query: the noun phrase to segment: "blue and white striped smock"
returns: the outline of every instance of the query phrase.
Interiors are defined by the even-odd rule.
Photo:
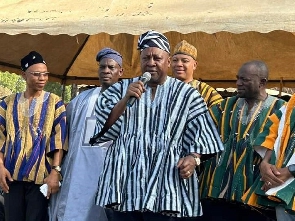
[[[179,159],[190,152],[194,152],[202,154],[212,154],[224,149],[203,99],[197,91],[189,85],[168,76],[165,83],[157,87],[155,98],[151,101],[151,88],[146,85],[146,92],[142,95],[141,99],[136,101],[132,107],[128,107],[117,121],[99,141],[114,140],[113,145],[109,147],[105,159],[103,172],[99,180],[96,204],[103,206],[115,206],[120,211],[138,211],[167,212],[175,213],[178,217],[197,216],[202,215],[198,191],[198,182],[196,172],[187,180],[181,178],[177,166]],[[138,81],[138,77],[133,79],[127,79],[115,84],[101,94],[96,105],[97,126],[96,130],[100,131],[112,109],[125,94],[129,84],[134,81]]]

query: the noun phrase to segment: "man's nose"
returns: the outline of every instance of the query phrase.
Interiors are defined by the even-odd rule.
[[[152,58],[150,58],[147,63],[147,65],[153,66],[154,64],[155,66],[155,60]]]
[[[46,79],[47,75],[42,73],[41,72],[38,78],[39,80],[43,80]]]
[[[236,81],[236,85],[243,85],[243,84],[242,80],[238,79]]]

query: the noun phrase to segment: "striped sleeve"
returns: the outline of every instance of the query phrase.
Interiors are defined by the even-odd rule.
[[[55,105],[55,111],[54,118],[50,140],[50,148],[49,146],[50,152],[56,149],[62,149],[67,150],[68,148],[66,144],[67,135],[66,120],[66,113],[65,106],[63,102],[59,97]]]
[[[122,98],[123,91],[124,85],[126,88],[129,84],[130,80],[123,80],[123,81],[116,83],[111,86],[101,94],[98,98],[95,108],[95,113],[97,121],[96,123],[95,134],[97,134],[101,132],[111,112],[114,107]],[[118,137],[123,117],[123,115],[121,115],[117,121],[101,136],[97,142],[104,142],[112,140],[114,140]]]
[[[191,104],[189,110],[189,117],[188,121],[187,126],[184,133],[184,141],[191,141],[189,142],[184,142],[184,148],[188,150],[188,152],[193,152],[201,154],[210,154],[219,152],[223,150],[223,145],[221,141],[215,125],[209,113],[207,108],[203,103],[204,103],[203,99],[196,98]]]
[[[285,107],[284,105],[281,109],[269,116],[265,125],[263,129],[262,133],[259,134],[255,140],[253,146],[262,146],[268,149],[269,149],[273,150],[275,141],[278,135],[278,129],[281,117],[282,117],[282,108],[286,108]]]
[[[224,109],[224,105],[226,102],[226,100],[223,100],[223,101],[210,107],[209,106],[209,111],[210,115],[212,118],[216,126],[217,126],[222,115],[222,113]]]
[[[210,107],[214,105],[215,104],[220,103],[223,99],[222,97],[214,88],[203,82],[201,82],[199,87],[199,91],[201,95],[204,99],[208,107]]]
[[[7,136],[6,127],[6,113],[7,105],[4,99],[0,103],[0,146],[1,150],[0,150],[3,154],[5,152],[6,136]]]

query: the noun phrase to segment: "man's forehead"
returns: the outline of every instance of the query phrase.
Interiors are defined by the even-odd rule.
[[[110,58],[104,58],[100,60],[99,64],[100,66],[105,65],[118,65],[118,63],[114,60]]]
[[[29,67],[28,67],[27,71],[33,72],[36,71],[34,72],[41,71],[47,71],[47,66],[45,64],[41,63],[37,63],[37,64],[32,65]]]
[[[169,56],[169,54],[165,51],[156,47],[148,47],[141,51],[141,55],[144,56],[148,56],[159,55],[163,55],[165,54]]]
[[[239,71],[238,70],[238,75],[242,75],[253,76],[259,76],[257,72],[257,68],[255,66],[251,65],[248,65],[241,67]]]
[[[186,54],[180,53],[179,54],[175,54],[171,57],[174,58],[185,58],[190,60],[194,60],[191,56]]]

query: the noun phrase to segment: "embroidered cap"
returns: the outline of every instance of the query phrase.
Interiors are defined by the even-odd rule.
[[[110,48],[103,48],[103,49],[99,51],[96,57],[96,61],[100,62],[103,58],[108,58],[112,59],[117,62],[120,66],[121,68],[122,66],[122,55],[118,52]]]
[[[46,65],[46,63],[42,57],[39,53],[35,51],[31,51],[30,53],[21,59],[21,69],[22,71],[26,71],[29,67],[35,64],[42,63]]]
[[[197,49],[192,45],[187,42],[188,41],[183,40],[177,44],[174,49],[173,55],[180,54],[184,54],[190,56],[195,60],[197,60]]]
[[[168,39],[162,34],[156,31],[150,30],[141,35],[140,36],[138,40],[138,45],[137,49],[141,51],[149,47],[156,47],[161,49],[169,53],[170,55],[170,45]]]

